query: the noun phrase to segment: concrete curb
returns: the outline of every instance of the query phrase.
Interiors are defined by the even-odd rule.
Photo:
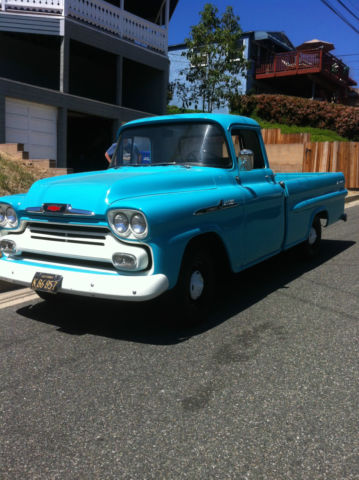
[[[26,302],[27,301],[34,300],[39,298],[37,294],[32,290],[28,288],[21,288],[17,290],[7,291],[0,294],[0,309],[6,308],[17,304]],[[11,287],[11,283],[9,286]],[[6,282],[0,282],[5,283]]]
[[[349,192],[346,198],[345,203],[351,203],[351,202],[359,200],[359,191],[353,191]]]

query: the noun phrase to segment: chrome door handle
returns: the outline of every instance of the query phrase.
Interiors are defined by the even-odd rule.
[[[274,182],[275,181],[274,174],[267,174],[269,175],[265,175],[265,179],[270,180]]]

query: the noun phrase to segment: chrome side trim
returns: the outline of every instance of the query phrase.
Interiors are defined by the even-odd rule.
[[[75,209],[70,206],[72,205],[69,205],[67,210],[65,214],[73,215],[90,216],[94,216],[95,214],[96,213],[88,210]]]
[[[26,212],[31,213],[43,213],[43,208],[41,207],[28,207],[27,209],[26,207]]]
[[[225,209],[232,208],[239,206],[240,204],[233,199],[229,200],[225,201],[221,200],[217,205],[207,207],[200,209],[195,212],[194,211],[194,215],[202,215]]]

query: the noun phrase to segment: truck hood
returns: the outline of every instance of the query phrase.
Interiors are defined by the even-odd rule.
[[[176,166],[152,167],[125,167],[118,169],[111,169],[104,171],[91,172],[50,178],[38,181],[31,188],[22,203],[21,208],[38,207],[45,203],[57,203],[68,204],[77,209],[93,211],[96,215],[102,215],[114,202],[123,201],[128,207],[126,200],[131,198],[157,194],[158,195],[171,193],[188,192],[194,190],[211,189],[216,188],[215,173],[217,169],[197,167],[186,168],[181,166]]]

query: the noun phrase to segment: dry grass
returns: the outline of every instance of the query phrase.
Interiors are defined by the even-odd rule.
[[[45,176],[41,171],[37,172],[36,170],[29,171],[28,167],[24,166],[21,161],[15,159],[10,155],[0,152],[0,196],[9,195],[26,192],[35,181]]]

